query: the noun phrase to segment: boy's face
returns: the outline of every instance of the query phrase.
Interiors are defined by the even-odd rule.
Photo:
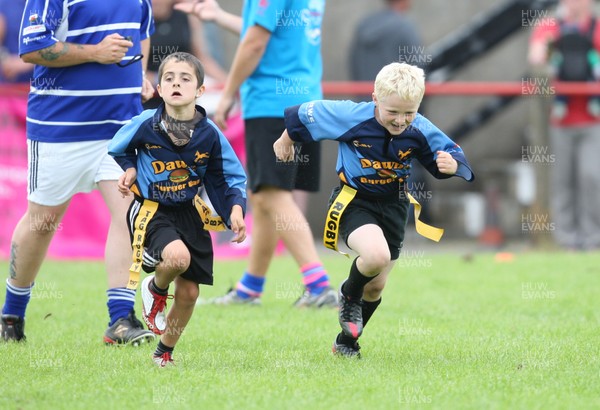
[[[407,128],[414,119],[417,113],[420,102],[409,101],[402,99],[398,94],[391,94],[379,100],[373,92],[373,100],[376,105],[375,112],[375,117],[377,121],[393,135],[399,135]]]
[[[194,68],[188,63],[183,61],[177,61],[173,60],[166,63],[160,82],[157,87],[159,94],[163,99],[167,105],[174,107],[184,107],[189,105],[194,106],[196,98],[203,94],[205,88],[204,85],[198,87],[198,80],[196,76]]]

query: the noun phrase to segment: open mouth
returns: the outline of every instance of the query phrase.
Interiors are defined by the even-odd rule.
[[[183,95],[179,92],[176,91],[172,93],[172,97],[177,96],[181,96]]]

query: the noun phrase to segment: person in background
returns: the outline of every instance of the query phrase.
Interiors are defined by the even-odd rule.
[[[0,83],[29,83],[33,71],[34,65],[21,60],[18,53],[19,43],[19,31],[21,20],[25,6],[26,0],[0,0]]]
[[[320,151],[314,144],[303,147],[298,161],[283,163],[276,159],[271,147],[285,128],[283,120],[284,107],[322,97],[321,25],[325,6],[325,0],[282,0],[266,2],[258,0],[245,1],[242,18],[225,11],[214,0],[178,3],[176,8],[195,15],[199,18],[212,21],[233,32],[240,32],[241,38],[221,98],[214,116],[215,122],[223,128],[239,89],[241,95],[242,115],[245,121],[247,163],[253,220],[252,239],[248,267],[234,289],[213,301],[218,304],[260,304],[267,271],[280,237],[299,266],[306,292],[296,301],[295,306],[337,306],[336,292],[330,285],[328,275],[318,256],[310,227],[304,215],[293,198],[292,191],[297,188],[305,190],[318,190]]]
[[[385,8],[362,18],[355,27],[349,54],[350,76],[353,81],[373,81],[382,66],[394,62],[403,62],[415,65],[425,69],[425,62],[423,44],[417,25],[408,15],[412,0],[384,0]]]
[[[155,30],[151,37],[151,45],[146,76],[155,86],[158,82],[158,69],[162,61],[169,55],[175,52],[185,52],[193,54],[200,60],[205,70],[206,78],[205,84],[209,86],[224,83],[227,73],[211,55],[208,51],[208,45],[206,44],[203,24],[200,20],[173,8],[179,0],[153,0],[152,2]],[[144,103],[144,109],[157,108],[163,100],[158,96]],[[205,93],[203,103],[203,107],[207,102]],[[211,114],[213,110],[209,109],[207,113]]]
[[[595,96],[574,95],[564,99],[557,95],[559,110],[555,104],[550,120],[550,145],[555,159],[550,170],[552,186],[556,187],[550,196],[550,213],[556,227],[552,232],[556,242],[560,247],[571,250],[596,250],[600,248],[600,164],[595,155],[600,151],[600,118],[592,103]],[[539,22],[532,30],[528,54],[528,60],[531,66],[538,70],[548,69],[551,64],[550,58],[553,50],[562,50],[564,67],[553,67],[554,72],[568,71],[585,72],[592,69],[589,55],[600,53],[600,23],[593,13],[593,0],[560,0],[557,18],[551,17]],[[574,44],[589,44],[588,49],[577,47],[569,47],[563,48],[562,43],[569,43]]]

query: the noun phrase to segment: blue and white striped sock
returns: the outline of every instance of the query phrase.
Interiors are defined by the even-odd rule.
[[[15,315],[21,318],[25,318],[25,312],[31,296],[31,289],[33,285],[26,287],[18,287],[10,284],[9,279],[6,279],[6,296],[5,303],[2,310],[2,314],[6,314]]]
[[[136,291],[122,287],[118,288],[107,289],[108,302],[107,303],[110,319],[109,326],[112,326],[118,319],[127,317],[130,312],[134,308]]]

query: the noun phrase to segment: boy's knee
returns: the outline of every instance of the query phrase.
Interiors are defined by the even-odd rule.
[[[366,255],[361,255],[362,263],[364,271],[365,272],[361,272],[365,274],[372,273],[379,273],[389,264],[391,260],[390,254],[388,249],[377,251],[370,252]]]
[[[180,246],[176,247],[168,247],[163,251],[161,264],[163,268],[166,268],[176,272],[181,273],[185,272],[189,268],[191,261],[191,256],[188,250],[185,246]]]

